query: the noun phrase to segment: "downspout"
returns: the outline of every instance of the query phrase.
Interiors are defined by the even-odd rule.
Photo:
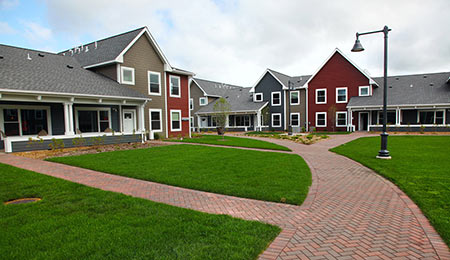
[[[309,106],[308,99],[308,85],[306,85],[306,98],[305,96],[306,101],[304,102],[306,102],[305,106],[306,116],[305,115],[306,120],[305,122],[306,126],[305,128],[308,133],[309,131],[309,124],[308,107]]]
[[[189,127],[188,125],[189,131],[189,138],[193,137],[191,135],[191,117],[190,100],[191,100],[190,95],[190,88],[192,81],[192,76],[188,76],[188,109],[189,123]]]

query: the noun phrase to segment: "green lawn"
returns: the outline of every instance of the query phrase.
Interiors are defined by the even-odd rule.
[[[449,246],[450,243],[450,136],[390,136],[388,142],[388,149],[392,155],[392,160],[381,160],[375,158],[380,147],[380,137],[374,137],[361,138],[335,148],[331,149],[331,151],[344,155],[367,166],[392,181],[402,189],[421,209]]]
[[[280,232],[280,228],[258,222],[242,220],[223,215],[213,215],[153,202],[116,193],[101,190],[5,165],[0,164],[0,245],[1,259],[255,259]],[[5,201],[28,196],[41,197],[41,201],[28,204],[4,205]]]
[[[285,198],[287,204],[301,204],[307,195],[311,180],[310,170],[302,158],[298,155],[272,152],[267,152],[181,144],[143,149],[109,152],[68,157],[53,158],[48,160],[105,172],[140,179],[182,187],[247,198],[278,202]]]
[[[226,137],[215,135],[201,135],[200,137],[186,138],[182,140],[171,139],[167,141],[172,141],[188,143],[194,143],[209,144],[229,146],[239,147],[254,148],[267,149],[274,150],[291,151],[289,148],[269,142],[258,140],[246,138],[233,137],[229,136],[224,136]]]

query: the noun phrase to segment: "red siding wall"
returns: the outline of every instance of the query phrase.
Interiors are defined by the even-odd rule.
[[[184,137],[189,136],[189,127],[190,129],[189,121],[182,121],[182,131],[177,131],[171,132],[171,115],[170,110],[176,109],[177,110],[181,110],[182,118],[189,118],[189,95],[188,76],[181,75],[169,73],[166,73],[167,101],[168,125],[168,129],[169,137],[173,137],[184,136]],[[174,97],[170,97],[170,75],[176,76],[180,77],[181,93],[181,97],[179,98]]]
[[[316,112],[327,112],[327,127],[318,127],[317,131],[329,131],[333,130],[330,117],[328,113],[329,108],[334,104],[336,107],[336,111],[347,111],[346,105],[352,96],[358,96],[359,86],[365,86],[369,85],[369,80],[343,56],[336,51],[333,55],[308,84],[308,119],[310,127],[315,127],[316,119]],[[347,87],[347,103],[336,103],[336,89],[341,87]],[[327,89],[327,104],[316,104],[316,89]],[[335,131],[345,131],[347,127],[334,127]]]

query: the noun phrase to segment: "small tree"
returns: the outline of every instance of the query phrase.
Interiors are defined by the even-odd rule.
[[[226,99],[221,97],[214,105],[215,116],[217,128],[218,135],[224,135],[225,131],[226,123],[228,115],[231,110],[230,104],[228,103]]]
[[[333,132],[335,131],[336,119],[336,113],[337,109],[335,105],[333,104],[328,110],[328,117],[330,120],[332,131]]]

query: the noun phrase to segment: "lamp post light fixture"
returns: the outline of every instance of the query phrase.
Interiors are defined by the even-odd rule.
[[[359,36],[370,34],[379,33],[384,33],[384,66],[383,89],[383,129],[381,135],[380,133],[381,139],[381,148],[378,154],[377,158],[382,159],[391,159],[390,153],[387,149],[387,142],[388,136],[387,129],[386,124],[387,126],[387,71],[388,49],[388,33],[392,30],[387,27],[389,26],[385,26],[382,30],[360,33],[356,32],[356,40],[354,45],[351,51],[354,52],[358,52],[365,51],[359,40]]]

